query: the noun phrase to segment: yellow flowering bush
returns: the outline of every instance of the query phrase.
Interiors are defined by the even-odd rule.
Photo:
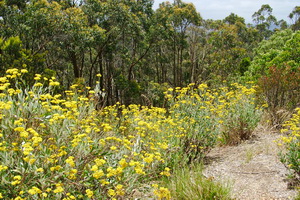
[[[257,106],[255,95],[256,95],[257,87],[251,84],[250,82],[248,86],[246,86],[234,83],[230,85],[230,89],[225,87],[221,88],[222,91],[221,102],[225,102],[224,103],[219,111],[223,110],[224,114],[221,119],[222,125],[221,129],[222,135],[222,139],[225,144],[234,145],[238,144],[242,141],[250,139],[253,134],[253,132],[260,120],[262,115],[262,106]]]
[[[281,158],[281,161],[290,169],[291,169],[297,178],[300,178],[300,108],[296,108],[295,112],[292,116],[290,120],[286,121],[283,125],[283,129],[281,129],[281,133],[286,133],[287,135],[282,137],[279,143],[280,146],[284,145],[285,148],[286,146],[286,151],[285,151],[280,154]]]
[[[141,190],[151,193],[153,197],[160,199],[170,199],[172,195],[167,188],[159,186],[159,180],[164,177],[172,177],[172,171],[174,167],[189,163],[196,159],[201,158],[212,148],[220,134],[227,117],[235,110],[230,107],[230,100],[235,98],[235,105],[243,99],[252,95],[251,89],[238,86],[234,89],[226,88],[211,90],[204,84],[197,86],[192,84],[184,88],[169,89],[165,94],[169,105],[168,109],[163,108],[134,105],[125,106],[118,103],[99,110],[95,109],[95,92],[89,88],[75,84],[62,94],[56,94],[54,89],[59,86],[54,77],[46,78],[39,74],[34,77],[35,82],[31,88],[23,88],[18,86],[26,70],[10,69],[4,77],[0,77],[0,175],[2,179],[0,186],[0,197],[5,199],[112,199],[131,198],[135,190]],[[152,182],[157,182],[153,188],[149,186]]]
[[[207,152],[215,144],[217,139],[221,139],[225,143],[234,144],[249,138],[260,119],[262,112],[255,104],[255,96],[256,88],[249,83],[249,86],[245,86],[235,83],[230,85],[230,87],[223,87],[212,89],[205,84],[201,84],[197,86],[191,83],[188,87],[171,89],[166,92],[166,98],[168,98],[171,105],[170,112],[173,118],[179,118],[186,121],[184,128],[188,133],[182,142],[186,152],[190,157],[193,156],[194,158],[203,156],[203,153]]]
[[[100,111],[95,110],[93,91],[88,89],[84,95],[75,84],[62,95],[53,93],[53,88],[60,84],[55,82],[55,78],[45,79],[41,75],[37,74],[34,79],[36,81],[31,88],[19,89],[18,84],[26,70],[11,69],[7,71],[7,76],[1,77],[0,87],[1,91],[0,100],[0,161],[0,173],[3,180],[0,185],[0,192],[3,198],[16,199],[80,199],[85,198],[110,199],[116,199],[126,196],[130,196],[133,189],[138,188],[143,184],[158,177],[170,175],[168,171],[163,170],[165,166],[162,152],[168,148],[168,142],[163,134],[162,127],[170,126],[167,122],[166,111],[161,108],[149,108],[133,105],[128,107],[118,104],[107,107]],[[41,80],[50,82],[45,87]]]

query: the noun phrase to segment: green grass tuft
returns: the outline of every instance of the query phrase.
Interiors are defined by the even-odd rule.
[[[197,164],[191,167],[187,166],[182,168],[178,168],[174,170],[172,176],[165,180],[165,184],[167,188],[168,188],[172,195],[172,199],[177,200],[207,200],[214,199],[223,200],[227,200],[231,199],[230,194],[231,189],[228,184],[221,183],[216,181],[212,178],[207,178],[202,174],[203,168],[201,164]]]

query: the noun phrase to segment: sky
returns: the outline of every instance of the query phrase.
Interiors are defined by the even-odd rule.
[[[295,6],[300,6],[300,0],[183,0],[183,2],[193,3],[203,19],[223,19],[231,13],[234,13],[244,18],[245,18],[246,23],[252,23],[252,15],[260,9],[261,5],[265,4],[269,4],[273,9],[273,15],[279,20],[283,19],[290,23],[288,16],[291,13]],[[158,8],[160,3],[167,1],[167,0],[154,0],[153,8],[156,9]],[[171,4],[174,0],[168,0]]]

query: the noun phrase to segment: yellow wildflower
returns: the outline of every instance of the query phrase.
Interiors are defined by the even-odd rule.
[[[40,168],[36,169],[36,172],[42,172],[40,173],[44,172],[44,169],[43,168]]]
[[[94,195],[93,191],[92,191],[89,189],[88,189],[85,191],[87,196],[90,198]]]
[[[39,194],[37,193],[42,193],[42,191],[38,188],[34,186],[32,188],[28,190],[28,193],[32,195]]]
[[[69,156],[66,160],[65,162],[71,166],[72,167],[76,166],[75,165],[74,158],[73,156]]]
[[[111,196],[115,196],[116,194],[115,190],[111,189],[108,190],[108,195]]]
[[[55,193],[60,193],[64,191],[64,188],[63,188],[61,183],[57,183],[59,184],[56,184],[56,189],[52,191]]]

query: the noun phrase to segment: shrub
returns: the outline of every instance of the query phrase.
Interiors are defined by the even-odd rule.
[[[283,68],[287,64],[293,68],[296,68],[300,66],[300,59],[299,61],[300,56],[299,52],[300,31],[293,32],[293,31],[289,29],[284,29],[286,30],[279,31],[275,33],[267,40],[263,40],[255,50],[255,55],[248,70],[245,74],[246,79],[250,79],[256,81],[261,77],[269,73],[269,67],[275,66]]]
[[[256,88],[250,84],[249,86],[244,86],[235,83],[228,87],[222,87],[215,89],[211,89],[205,84],[200,84],[197,88],[192,84],[185,88],[178,88],[174,91],[171,91],[167,96],[169,99],[171,116],[175,118],[186,119],[190,122],[186,124],[185,129],[187,132],[186,137],[181,138],[182,145],[189,156],[189,160],[194,159],[198,159],[204,156],[216,143],[219,138],[223,144],[236,144],[243,140],[250,139],[254,129],[260,120],[261,114],[261,110],[257,108],[254,101],[255,97]],[[173,96],[170,94],[173,92]]]
[[[288,135],[281,138],[281,143],[278,144],[281,145],[283,144],[286,148],[286,151],[284,151],[280,154],[281,162],[285,164],[294,174],[298,180],[300,177],[300,108],[297,108],[292,116],[290,120],[286,121],[283,125],[283,129],[280,131],[287,134]]]
[[[273,66],[269,68],[269,73],[266,75],[260,78],[258,84],[260,88],[261,93],[265,99],[264,99],[268,105],[268,110],[271,116],[272,125],[277,126],[283,123],[283,120],[285,120],[284,115],[282,115],[282,109],[288,110],[292,110],[296,107],[299,102],[300,96],[300,68],[292,68],[286,64],[285,68]]]
[[[212,110],[214,106],[213,104],[214,98],[218,98],[208,88],[207,84],[201,84],[198,88],[194,88],[195,86],[194,84],[190,84],[188,87],[169,89],[165,97],[168,99],[170,117],[179,121],[182,127],[183,133],[182,137],[178,138],[175,146],[182,147],[179,149],[175,149],[171,150],[176,154],[179,154],[176,157],[179,162],[184,164],[193,162],[194,160],[198,160],[202,159],[209,150],[214,146],[217,139],[218,132],[217,131],[217,126],[218,122],[217,117],[215,117]]]
[[[233,84],[232,87],[237,87],[237,89],[233,90],[236,93],[227,93],[226,97],[226,101],[228,102],[227,114],[221,129],[222,135],[222,143],[229,145],[234,145],[238,144],[243,141],[247,140],[251,138],[255,129],[261,118],[262,114],[262,110],[258,108],[255,101],[256,87],[253,86],[248,88],[244,86]]]

